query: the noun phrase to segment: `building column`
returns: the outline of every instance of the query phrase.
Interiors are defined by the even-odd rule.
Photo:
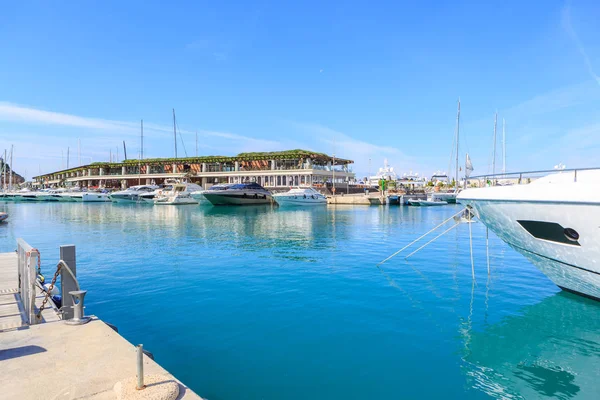
[[[126,167],[124,166],[122,166],[122,175],[126,175]]]
[[[202,163],[201,168],[201,172],[207,172],[206,169],[207,169],[206,167],[206,163]]]
[[[235,171],[239,171],[239,162],[237,161],[235,161]]]
[[[146,174],[150,174],[150,165],[146,164]]]
[[[271,170],[275,170],[275,160],[271,160]]]
[[[172,173],[177,173],[177,164],[172,164]]]

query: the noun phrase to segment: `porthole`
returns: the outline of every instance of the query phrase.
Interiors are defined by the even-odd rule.
[[[564,234],[567,239],[571,241],[578,241],[579,237],[579,233],[573,229],[571,228],[565,228],[564,230]]]

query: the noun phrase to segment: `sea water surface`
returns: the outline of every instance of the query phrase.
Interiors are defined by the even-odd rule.
[[[9,203],[0,205],[10,215],[8,223],[0,225],[0,252],[13,251],[19,236],[41,251],[44,275],[53,276],[60,244],[77,245],[77,274],[82,288],[87,290],[86,312],[118,326],[120,333],[132,343],[143,343],[159,363],[200,395],[212,400],[239,399],[409,399],[442,398],[473,399],[600,398],[600,306],[596,302],[561,292],[528,261],[489,233],[490,276],[486,264],[485,226],[472,224],[476,282],[472,281],[468,224],[462,224],[407,260],[403,253],[378,267],[379,262],[459,210],[460,205],[429,208],[407,207],[326,207],[306,209],[282,209],[267,207],[164,206],[67,203]]]

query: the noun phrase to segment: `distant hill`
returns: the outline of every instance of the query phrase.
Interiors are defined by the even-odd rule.
[[[9,164],[6,164],[6,183],[8,184],[10,180],[10,173],[12,172],[13,174],[13,185],[17,184],[21,184],[25,182],[25,178],[15,172],[13,172],[12,169]],[[2,180],[4,176],[4,162],[5,161],[0,158],[0,182],[4,183],[2,181]]]

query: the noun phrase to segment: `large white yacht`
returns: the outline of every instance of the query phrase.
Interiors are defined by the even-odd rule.
[[[465,190],[458,195],[458,200],[472,208],[476,216],[501,239],[527,258],[558,286],[565,290],[600,300],[600,169],[589,170],[567,171],[551,174],[525,185],[499,186]]]
[[[293,188],[287,192],[273,194],[273,199],[281,206],[293,206],[316,205],[327,205],[327,198],[312,187],[306,188]]]
[[[193,192],[201,191],[202,187],[193,183],[177,183],[172,185],[172,189],[157,195],[154,199],[154,205],[175,205],[196,204],[200,203],[190,194]]]
[[[202,192],[203,196],[211,203],[214,205],[240,205],[263,204],[268,204],[272,202],[272,198],[271,193],[258,184],[253,182],[252,183],[230,184],[217,185],[213,186],[208,190]]]
[[[114,202],[137,202],[140,200],[138,195],[142,194],[152,192],[159,188],[155,185],[136,185],[121,191],[114,192],[109,195],[109,198]]]

